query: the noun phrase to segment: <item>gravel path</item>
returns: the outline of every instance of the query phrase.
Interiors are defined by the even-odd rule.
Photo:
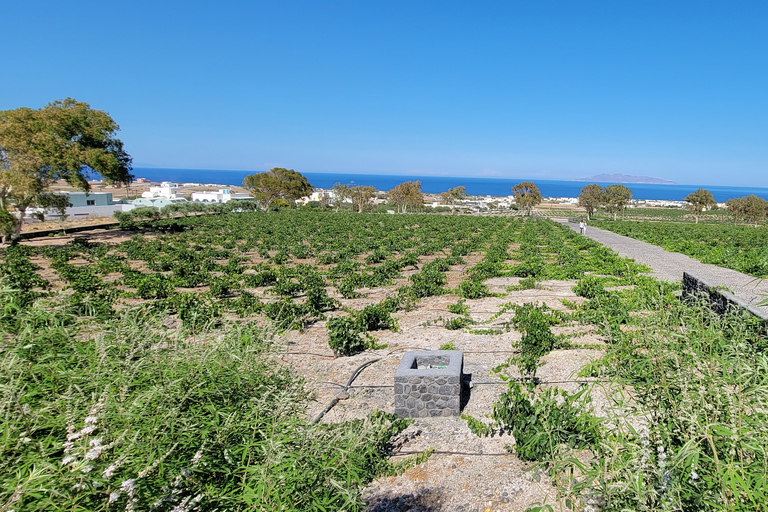
[[[713,285],[725,287],[736,296],[762,312],[768,313],[768,306],[757,306],[758,303],[768,298],[768,280],[761,279],[729,269],[710,264],[706,264],[683,254],[668,251],[660,247],[628,237],[594,227],[588,226],[586,236],[616,251],[620,256],[630,258],[653,269],[652,276],[658,279],[673,282],[682,281],[683,271],[691,273]],[[556,221],[578,232],[579,228],[577,223],[570,222],[566,219],[552,218]]]

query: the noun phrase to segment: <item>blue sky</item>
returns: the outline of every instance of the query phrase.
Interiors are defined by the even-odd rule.
[[[39,106],[69,96],[109,112],[122,128],[119,135],[137,167],[163,167],[262,170],[277,166],[308,172],[326,172],[487,176],[529,179],[571,179],[602,173],[654,176],[690,184],[768,187],[768,2],[654,1],[504,1],[496,2],[396,1],[144,2],[7,2],[3,9],[3,78],[0,82],[0,109]]]

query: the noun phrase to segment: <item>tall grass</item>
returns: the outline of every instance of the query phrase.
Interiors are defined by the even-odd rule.
[[[300,378],[269,360],[270,337],[258,328],[230,326],[228,331],[206,331],[186,340],[163,330],[159,318],[128,311],[105,323],[85,325],[55,309],[34,307],[22,317],[18,334],[6,334],[0,345],[0,510],[360,510],[360,489],[379,474],[393,470],[386,460],[388,440],[407,423],[376,412],[366,420],[334,425],[310,425],[303,415],[309,397]]]
[[[610,377],[622,392],[617,396],[600,447],[589,464],[572,457],[559,462],[553,473],[560,479],[562,493],[573,503],[583,501],[586,510],[617,511],[629,510],[722,511],[745,511],[768,510],[768,361],[765,349],[765,327],[749,315],[734,314],[721,318],[703,306],[688,306],[677,303],[638,320],[638,329],[627,331],[621,341],[610,347],[607,356],[591,371]]]

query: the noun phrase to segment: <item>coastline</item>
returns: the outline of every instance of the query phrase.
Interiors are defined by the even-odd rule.
[[[495,178],[436,176],[416,176],[328,173],[315,173],[307,172],[303,173],[314,187],[324,189],[331,189],[335,183],[372,186],[377,190],[386,191],[405,181],[422,181],[422,192],[436,194],[458,186],[465,186],[469,195],[483,197],[508,197],[512,186],[522,181],[533,181],[540,189],[544,197],[553,198],[577,198],[580,191],[588,182],[581,181],[549,180],[525,178]],[[640,200],[667,201],[682,201],[684,197],[701,187],[710,191],[720,204],[731,198],[753,194],[768,200],[768,188],[632,183],[620,183],[632,190],[634,198]],[[213,188],[217,186],[241,186],[244,177],[257,171],[208,170],[194,169],[137,168],[133,172],[136,178],[146,178],[154,182],[169,181],[188,184],[204,184]],[[597,182],[602,186],[614,184]]]

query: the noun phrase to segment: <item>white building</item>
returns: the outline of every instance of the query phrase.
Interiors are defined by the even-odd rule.
[[[234,192],[230,189],[220,189],[217,191],[211,191],[193,192],[191,198],[193,202],[216,203],[226,203],[232,200],[247,200],[252,198],[249,193],[240,193]]]
[[[155,198],[176,199],[180,199],[184,198],[180,193],[180,187],[177,183],[167,182],[162,182],[160,186],[154,186],[150,187],[149,191],[142,193],[143,198],[151,199]]]
[[[102,192],[93,192],[67,191],[54,193],[66,196],[71,205],[64,210],[64,218],[73,219],[111,217],[115,211],[129,211],[135,207],[126,201],[113,201],[112,193]],[[57,209],[28,208],[25,213],[25,222],[34,222],[41,219],[54,220],[61,218],[61,214]]]

